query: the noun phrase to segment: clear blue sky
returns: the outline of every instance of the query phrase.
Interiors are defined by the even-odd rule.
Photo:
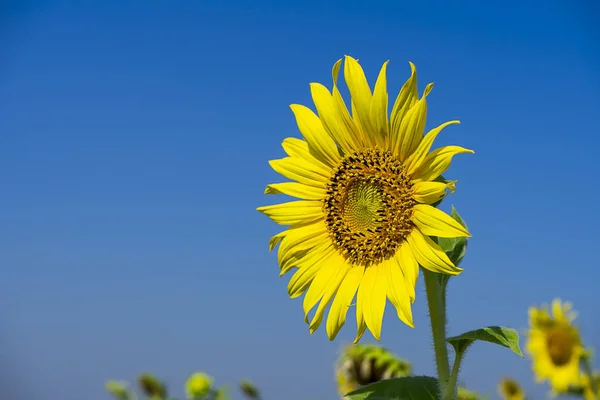
[[[464,2],[451,6],[434,2],[368,1],[264,1],[124,2],[60,4],[14,2],[1,11],[0,27],[0,392],[15,399],[108,400],[102,385],[107,378],[131,379],[148,369],[165,378],[178,396],[186,374],[200,368],[215,376],[218,384],[235,384],[241,377],[251,377],[271,400],[324,400],[337,398],[332,371],[340,346],[355,337],[352,317],[335,342],[328,341],[323,328],[310,337],[302,316],[301,299],[289,300],[273,254],[268,252],[268,238],[280,229],[254,208],[286,199],[262,195],[265,184],[279,180],[266,161],[282,157],[281,140],[298,134],[289,103],[311,104],[308,82],[331,83],[331,65],[346,53],[360,59],[372,83],[382,62],[387,61],[391,97],[409,75],[408,60],[417,64],[420,90],[429,81],[437,83],[429,99],[429,127],[454,118],[463,122],[442,135],[438,144],[458,144],[475,150],[477,154],[457,156],[447,177],[460,180],[457,192],[442,207],[447,210],[454,203],[474,233],[462,275],[452,281],[448,300],[451,334],[495,323],[525,329],[528,306],[560,297],[574,301],[587,342],[600,349],[598,234],[600,186],[597,169],[599,147],[600,67],[597,21],[600,11],[591,1],[540,1]],[[461,376],[470,388],[495,394],[496,381],[507,373],[521,380],[534,399],[543,399],[544,389],[533,385],[529,363],[503,348],[480,343],[469,353]],[[412,362],[417,373],[435,373],[422,280],[414,307],[416,329],[405,327],[388,308],[381,343]]]

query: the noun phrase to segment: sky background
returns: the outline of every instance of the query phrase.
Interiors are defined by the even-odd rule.
[[[0,16],[0,397],[13,400],[107,400],[102,384],[109,378],[131,380],[147,369],[165,379],[179,397],[187,374],[202,369],[214,376],[217,384],[235,385],[243,376],[257,382],[266,400],[324,400],[338,398],[332,368],[341,346],[355,337],[353,313],[335,342],[328,341],[323,327],[311,336],[303,320],[301,300],[287,298],[287,276],[280,279],[275,253],[268,253],[268,239],[280,228],[254,208],[287,200],[263,195],[264,185],[281,180],[266,162],[284,156],[280,143],[286,137],[299,137],[289,103],[312,105],[308,83],[318,81],[330,87],[332,63],[346,54],[359,58],[372,84],[382,63],[388,59],[388,90],[392,100],[410,73],[408,60],[417,64],[420,92],[429,81],[437,83],[429,98],[428,128],[454,118],[463,122],[442,132],[437,145],[456,144],[476,150],[476,155],[458,155],[446,177],[460,180],[457,192],[441,205],[447,211],[453,203],[466,220],[473,235],[462,274],[450,282],[448,305],[451,335],[490,324],[526,328],[528,307],[560,297],[574,302],[586,342],[600,349],[598,233],[600,184],[598,178],[600,86],[599,6],[592,1],[526,1],[478,2],[307,1],[81,2],[3,2]],[[495,396],[497,380],[507,374],[520,380],[534,400],[545,398],[545,387],[534,386],[529,362],[500,347],[481,342],[467,354],[461,377],[468,387]],[[420,278],[414,310],[415,329],[404,326],[387,305],[381,344],[412,362],[417,374],[435,374],[424,291]],[[367,332],[364,343],[375,341]]]

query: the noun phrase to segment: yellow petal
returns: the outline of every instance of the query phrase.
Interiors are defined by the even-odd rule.
[[[282,194],[302,199],[313,200],[321,200],[326,197],[326,189],[323,187],[319,187],[311,186],[296,182],[285,182],[281,183],[276,183],[267,185],[263,194]]]
[[[287,234],[287,230],[284,231],[279,233],[270,238],[269,243],[269,252],[271,252],[283,239],[286,235]]]
[[[340,330],[345,323],[348,310],[359,286],[363,276],[365,267],[361,266],[353,266],[348,272],[339,288],[336,296],[331,306],[326,323],[326,331],[330,340],[334,340]]]
[[[422,97],[413,107],[411,107],[401,121],[399,131],[400,135],[400,139],[394,151],[398,156],[401,161],[405,161],[415,150],[417,148],[423,137],[427,113],[427,105],[426,98],[434,84],[428,84]]]
[[[411,303],[414,302],[416,296],[415,291],[416,286],[419,274],[419,266],[409,246],[406,242],[401,245],[393,259],[399,267],[402,272],[405,279],[408,293]]]
[[[337,85],[337,80],[341,62],[341,59],[337,61],[332,70],[333,84],[333,88],[332,92],[334,111],[339,115],[342,126],[346,133],[347,139],[353,149],[363,148],[365,143],[369,143],[368,136],[366,137],[362,134],[360,129],[350,115]]]
[[[412,220],[419,229],[424,235],[448,238],[465,237],[469,237],[471,236],[467,229],[463,227],[460,223],[444,212],[436,208],[426,204],[418,204],[413,207],[413,215]]]
[[[353,148],[351,138],[345,128],[344,123],[341,118],[335,107],[332,95],[326,87],[318,83],[311,83],[310,86],[312,98],[321,121],[326,130],[329,134],[341,148],[345,154],[349,154],[353,152]]]
[[[413,179],[429,181],[433,180],[443,174],[448,168],[454,155],[464,153],[474,153],[474,151],[458,146],[446,146],[441,148],[440,148],[433,151],[427,156],[412,176]]]
[[[407,241],[416,260],[421,266],[433,272],[454,275],[458,275],[463,269],[456,267],[441,248],[427,236],[424,235],[416,228],[408,237]]]
[[[320,119],[314,112],[307,107],[297,104],[292,104],[290,107],[295,116],[298,128],[303,136],[307,141],[311,151],[318,155],[318,158],[325,162],[331,167],[335,167],[339,161],[341,157],[334,141],[326,131]]]
[[[412,175],[422,163],[425,158],[429,152],[432,146],[435,139],[442,130],[444,128],[449,125],[454,124],[460,124],[460,121],[456,120],[453,120],[440,125],[427,133],[416,149],[412,155],[407,159],[405,164],[407,173]]]
[[[386,72],[389,61],[386,61],[383,65],[381,69],[375,85],[374,91],[370,107],[370,119],[372,122],[374,133],[381,147],[387,148],[388,144],[389,136],[388,109],[388,100]]]
[[[321,324],[324,314],[325,308],[329,305],[336,294],[344,279],[351,267],[349,266],[344,258],[338,255],[337,260],[335,257],[329,261],[337,265],[335,274],[328,282],[322,298],[310,323],[309,332],[311,334],[315,332]]]
[[[288,259],[292,257],[299,252],[308,249],[321,243],[329,242],[330,241],[328,232],[323,221],[318,221],[318,222],[295,226],[290,227],[287,234],[281,242],[278,249],[278,261],[279,265],[284,266]]]
[[[269,161],[270,166],[278,173],[289,179],[291,179],[307,185],[320,188],[324,188],[330,176],[328,176],[314,167],[314,165],[300,158],[284,157],[286,158]]]
[[[303,300],[303,308],[305,316],[305,320],[308,324],[308,314],[313,307],[317,304],[324,294],[330,281],[335,278],[336,273],[338,272],[339,266],[337,262],[330,262],[337,258],[335,252],[326,259],[322,261],[322,266],[317,273],[310,286]]]
[[[446,190],[449,189],[453,192],[455,189],[455,184],[457,181],[440,182],[424,181],[415,182],[413,186],[413,198],[420,203],[431,204],[435,203],[443,198],[446,194]]]
[[[299,297],[303,293],[304,293],[318,272],[324,265],[324,261],[325,261],[332,257],[335,250],[330,244],[328,247],[317,246],[314,251],[309,251],[306,257],[301,260],[298,265],[299,269],[293,274],[288,284],[288,293],[291,298]]]
[[[400,124],[407,112],[418,100],[416,66],[411,62],[409,62],[411,70],[411,76],[403,85],[397,97],[393,106],[390,118],[390,148],[392,149],[399,148],[399,144],[401,137]]]
[[[306,247],[300,250],[295,250],[290,254],[284,258],[284,262],[280,264],[280,277],[284,275],[292,269],[295,268],[304,268],[304,267],[312,264],[322,258],[324,253],[329,253],[332,248],[332,244],[330,240],[324,240],[317,243],[312,247]]]
[[[278,224],[291,225],[298,223],[313,221],[323,217],[322,204],[320,201],[315,201],[301,200],[267,206],[258,207],[257,210],[266,215]]]
[[[357,294],[356,309],[357,334],[353,342],[355,344],[357,344],[365,333],[367,327],[364,319],[363,306],[361,295],[360,286]],[[364,279],[364,274],[363,277]]]
[[[372,94],[367,81],[363,70],[358,61],[350,56],[346,56],[344,66],[344,77],[357,113],[355,116],[359,121],[364,135],[367,135],[373,131],[370,119],[370,110]]]
[[[282,146],[287,155],[293,158],[299,158],[311,164],[312,168],[322,174],[328,176],[332,174],[332,167],[312,154],[307,142],[297,138],[290,137],[283,140]]]
[[[387,295],[396,310],[398,318],[407,325],[411,327],[414,327],[412,316],[411,304],[409,294],[407,291],[406,277],[400,267],[396,262],[394,258],[393,258],[384,263],[388,274],[386,281],[387,281]]]
[[[381,265],[372,265],[366,268],[361,284],[358,290],[359,294],[358,303],[362,303],[362,310],[366,324],[376,340],[380,340],[382,322],[383,318],[386,300],[387,285],[386,281],[387,273]]]

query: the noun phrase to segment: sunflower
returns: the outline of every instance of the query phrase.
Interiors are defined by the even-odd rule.
[[[331,92],[320,83],[311,83],[310,87],[317,114],[303,105],[290,105],[303,139],[285,138],[282,145],[288,157],[269,162],[276,172],[294,181],[267,185],[265,194],[285,194],[300,200],[257,208],[278,224],[290,225],[288,229],[270,239],[270,249],[279,244],[278,259],[282,275],[293,269],[297,269],[288,284],[288,293],[293,299],[306,293],[303,303],[306,323],[310,310],[318,306],[308,326],[311,334],[321,325],[325,308],[331,303],[326,325],[327,336],[333,340],[345,322],[347,312],[356,294],[357,343],[368,328],[376,339],[380,339],[382,321],[387,297],[394,306],[401,321],[413,328],[411,305],[414,301],[419,265],[433,272],[454,275],[461,272],[430,236],[452,238],[470,236],[469,232],[453,218],[433,206],[444,197],[448,189],[454,191],[454,182],[441,179],[455,154],[474,152],[459,146],[445,146],[430,152],[434,140],[444,127],[460,122],[455,120],[444,123],[424,134],[427,106],[426,99],[434,84],[427,85],[422,96],[418,97],[415,65],[410,63],[412,73],[401,89],[389,117],[386,75],[387,61],[382,67],[372,93],[358,60],[345,56],[343,73],[351,98],[351,116],[336,84],[342,60],[338,60],[333,67],[333,88]]]
[[[503,378],[500,382],[498,386],[498,392],[501,398],[505,400],[525,400],[525,394],[520,386],[517,381],[511,378]]]
[[[561,393],[567,391],[570,386],[581,385],[580,359],[584,351],[578,329],[572,323],[576,315],[571,309],[571,303],[562,303],[556,298],[552,304],[552,314],[551,316],[546,305],[541,308],[532,307],[529,311],[529,320],[530,328],[527,333],[527,351],[532,358],[535,377],[538,382],[549,380],[554,392]]]

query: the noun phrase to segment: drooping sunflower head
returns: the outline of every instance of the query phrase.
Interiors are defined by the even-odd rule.
[[[518,382],[511,378],[507,377],[500,380],[498,387],[498,392],[500,396],[503,400],[525,400],[525,394]]]
[[[411,304],[415,298],[415,288],[420,266],[435,272],[456,275],[461,272],[431,237],[469,237],[469,232],[461,224],[434,206],[450,191],[454,191],[456,181],[447,181],[441,175],[447,170],[454,155],[474,152],[458,146],[446,146],[431,151],[434,140],[444,127],[460,122],[452,120],[424,133],[427,110],[426,99],[434,84],[427,85],[422,96],[418,96],[415,66],[411,63],[411,75],[401,89],[389,115],[386,77],[387,61],[383,66],[372,91],[357,60],[347,56],[344,63],[343,74],[351,96],[351,113],[347,108],[338,88],[338,76],[342,63],[340,59],[333,67],[333,87],[331,91],[321,84],[312,83],[310,87],[316,113],[301,104],[291,106],[303,139],[285,138],[282,145],[288,156],[269,163],[274,170],[292,181],[268,185],[264,193],[289,195],[299,200],[257,208],[276,222],[290,227],[270,240],[271,250],[279,243],[278,260],[282,275],[291,270],[297,269],[287,286],[291,298],[305,294],[303,308],[312,333],[320,326],[326,306],[331,305],[326,324],[327,335],[333,340],[345,322],[347,312],[356,294],[357,342],[368,327],[378,341],[387,298],[394,305],[399,319],[413,327]],[[311,319],[307,315],[317,306]]]
[[[412,375],[412,366],[408,361],[401,359],[381,346],[373,345],[354,345],[345,347],[336,364],[336,368],[335,373],[339,392],[342,397],[346,394],[363,386],[382,380],[401,377]]]
[[[530,328],[527,333],[527,340],[526,349],[532,359],[534,373],[538,382],[548,380],[554,391],[559,393],[567,390],[569,386],[581,384],[580,360],[583,353],[583,348],[578,328],[572,324],[576,316],[570,303],[562,303],[557,299],[552,302],[552,314],[545,305],[540,308],[532,307],[529,311],[529,322]]]

